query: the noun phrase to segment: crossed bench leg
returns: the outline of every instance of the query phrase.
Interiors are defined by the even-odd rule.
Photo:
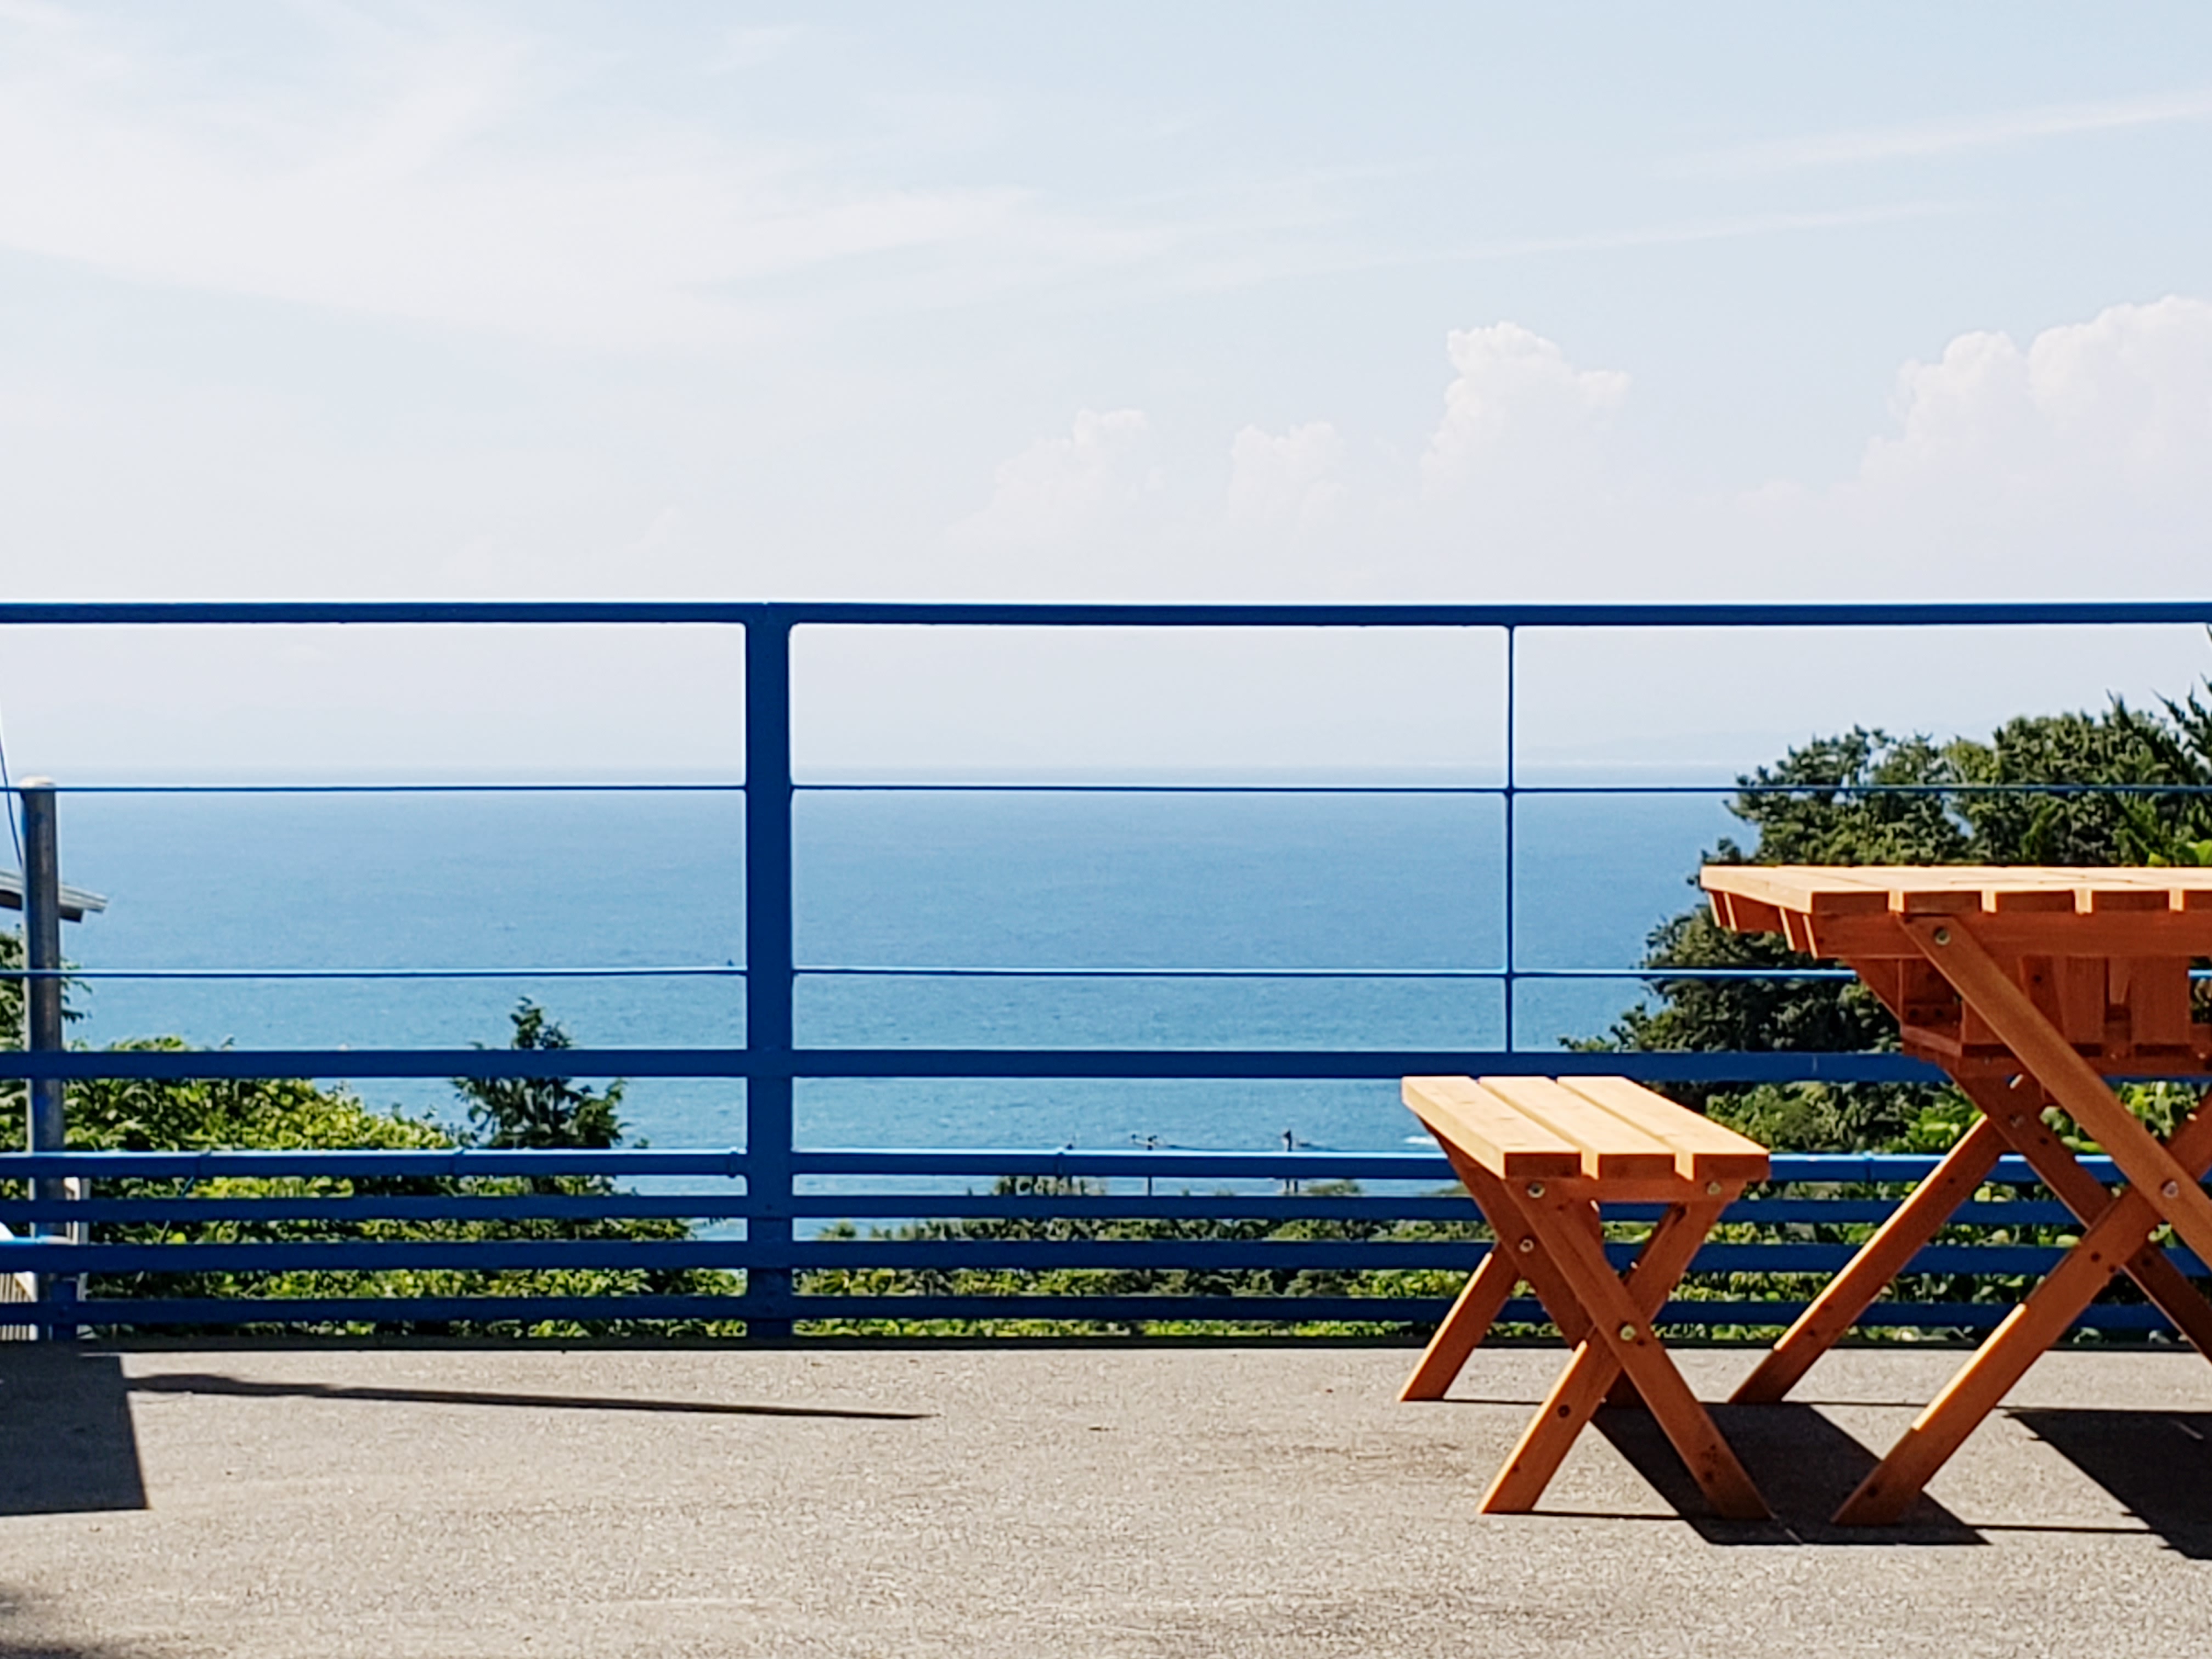
[[[1525,1279],[1575,1350],[1573,1358],[1480,1502],[1483,1512],[1522,1512],[1534,1505],[1581,1431],[1623,1376],[1647,1406],[1717,1515],[1739,1519],[1766,1518],[1767,1505],[1656,1338],[1651,1324],[1723,1210],[1742,1189],[1737,1182],[1694,1202],[1671,1206],[1628,1272],[1617,1278],[1605,1257],[1595,1196],[1585,1182],[1569,1180],[1511,1184],[1447,1147],[1455,1170],[1492,1225],[1497,1242],[1431,1344],[1402,1398],[1437,1398],[1489,1327],[1516,1283]]]

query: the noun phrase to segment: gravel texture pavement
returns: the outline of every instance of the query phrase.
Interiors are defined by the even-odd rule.
[[[2066,1352],[2046,1358],[1899,1530],[1840,1534],[1821,1519],[1960,1361],[1948,1351],[1843,1351],[1821,1362],[1791,1406],[1722,1411],[1719,1419],[1784,1517],[1758,1527],[1711,1522],[1641,1413],[1613,1411],[1578,1446],[1537,1516],[1481,1516],[1477,1497],[1562,1360],[1557,1349],[1483,1350],[1447,1402],[1396,1405],[1410,1351],[1348,1347],[1045,1347],[740,1350],[294,1349],[135,1352],[7,1344],[0,1355],[0,1656],[1012,1655],[1698,1655],[2185,1656],[2212,1651],[2212,1368],[2190,1352]],[[1721,1398],[1756,1356],[1723,1349],[1681,1356],[1701,1395]]]

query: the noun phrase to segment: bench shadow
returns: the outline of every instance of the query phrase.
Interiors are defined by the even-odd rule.
[[[2007,1414],[2063,1455],[2178,1553],[2193,1559],[2212,1559],[2212,1413],[2099,1408],[2017,1408]]]
[[[0,1462],[0,1516],[143,1510],[147,1502],[121,1359],[117,1355],[81,1352],[59,1343],[9,1343],[0,1347],[0,1441],[7,1449]],[[9,1651],[0,1639],[0,1655]]]
[[[131,1392],[224,1395],[254,1398],[300,1398],[405,1404],[454,1405],[564,1410],[886,1421],[922,1421],[933,1413],[917,1412],[494,1391],[252,1381],[212,1373],[161,1373],[129,1379],[127,1386]]]
[[[1983,1545],[1988,1541],[1980,1532],[1923,1494],[1900,1523],[1885,1527],[1838,1527],[1829,1518],[1879,1462],[1877,1455],[1810,1406],[1784,1404],[1711,1407],[1712,1418],[1775,1512],[1771,1522],[1740,1522],[1716,1517],[1655,1419],[1641,1407],[1605,1407],[1597,1413],[1595,1425],[1645,1480],[1710,1544],[1735,1547],[1802,1545],[1875,1547]]]

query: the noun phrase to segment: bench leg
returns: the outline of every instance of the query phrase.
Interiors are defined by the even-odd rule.
[[[2111,1279],[2139,1256],[2161,1218],[2150,1198],[2132,1186],[2112,1200],[2058,1265],[2005,1320],[1836,1513],[1838,1525],[1884,1525],[1899,1520],[1943,1465],[2045,1351],[2058,1340]],[[2193,1179],[2200,1179],[2212,1163],[2212,1112],[2201,1108],[2174,1136],[2168,1151]]]
[[[1771,1511],[1732,1450],[1689,1389],[1650,1326],[1651,1316],[1641,1310],[1569,1206],[1534,1204],[1526,1212],[1544,1250],[1589,1321],[1589,1339],[1608,1351],[1615,1363],[1625,1370],[1717,1516],[1732,1519],[1771,1519]]]
[[[1475,1269],[1436,1332],[1399,1395],[1400,1401],[1441,1400],[1489,1329],[1521,1279],[1513,1246],[1501,1239]]]
[[[1499,1237],[1532,1240],[1533,1248],[1521,1256],[1526,1278],[1570,1340],[1604,1352],[1609,1363],[1590,1362],[1589,1389],[1601,1401],[1615,1372],[1625,1370],[1717,1514],[1730,1518],[1765,1518],[1771,1513],[1747,1475],[1659,1343],[1650,1324],[1673,1283],[1656,1272],[1641,1275],[1636,1298],[1607,1262],[1588,1199],[1548,1199],[1540,1191],[1523,1195],[1482,1170],[1462,1172]],[[1583,1422],[1560,1419],[1553,1407],[1525,1431],[1521,1447],[1482,1500],[1484,1512],[1525,1510],[1532,1504]],[[1718,1194],[1715,1202],[1693,1207],[1705,1217],[1703,1225],[1669,1229],[1665,1247],[1669,1255],[1683,1248],[1676,1230],[1689,1233],[1687,1255],[1691,1255],[1727,1199]],[[1523,1448],[1534,1451],[1526,1475],[1516,1474]],[[1551,1444],[1554,1422],[1564,1444]],[[1638,1305],[1644,1297],[1653,1303],[1649,1313]]]
[[[1582,1431],[1627,1375],[1607,1348],[1585,1336],[1483,1500],[1486,1512],[1522,1512],[1534,1507]],[[1671,1207],[1647,1241],[1626,1282],[1639,1316],[1647,1320],[1658,1313],[1718,1216],[1734,1193],[1707,1205]]]

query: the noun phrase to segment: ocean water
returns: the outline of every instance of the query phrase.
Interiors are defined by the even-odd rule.
[[[532,997],[585,1046],[724,1046],[744,1037],[742,795],[734,792],[515,793],[66,794],[61,808],[65,876],[110,896],[110,909],[67,930],[66,950],[85,969],[495,969],[512,976],[459,980],[86,981],[75,1036],[94,1043],[161,1034],[248,1048],[503,1045],[517,998]],[[1478,796],[900,792],[802,793],[796,813],[796,945],[802,965],[915,969],[1491,969],[1504,951],[1503,805]],[[805,975],[798,987],[799,1041],[811,1046],[1489,1047],[1504,1037],[1502,988],[1480,979],[1057,977]],[[1403,1146],[1412,1127],[1389,1083],[868,1080],[801,1082],[796,1130],[804,1145],[1223,1147]],[[1607,968],[1632,964],[1650,927],[1690,902],[1697,856],[1730,822],[1713,798],[1534,796],[1517,805],[1516,949],[1522,967]],[[624,1100],[632,1131],[662,1146],[742,1143],[743,1085],[722,1080],[638,1079]],[[1638,993],[1633,982],[1527,981],[1517,991],[1516,1042],[1536,1049],[1602,1030]],[[369,1101],[454,1116],[453,1090],[438,1079],[361,1083]],[[546,969],[719,968],[678,976],[570,977]]]

